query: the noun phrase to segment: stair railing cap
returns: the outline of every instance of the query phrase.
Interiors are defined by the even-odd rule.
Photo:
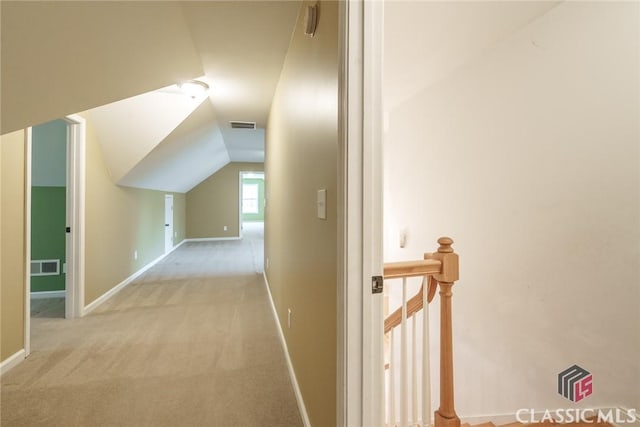
[[[451,247],[454,242],[452,238],[446,237],[442,237],[438,239],[438,244],[439,242],[440,246],[438,249],[438,253],[453,253],[454,251],[452,247]]]

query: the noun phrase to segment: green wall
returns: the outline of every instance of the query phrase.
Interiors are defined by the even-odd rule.
[[[65,290],[65,276],[61,271],[66,260],[65,255],[66,241],[65,231],[66,221],[65,217],[66,209],[66,187],[32,187],[31,198],[32,213],[31,218],[31,260],[60,259],[60,275],[31,276],[31,292]]]
[[[31,292],[50,291],[59,291],[65,289],[65,276],[62,272],[65,261],[66,235],[65,231],[66,221],[66,169],[67,123],[62,120],[56,120],[33,127],[32,141],[31,200],[31,260],[60,260],[60,275],[31,276]]]
[[[258,208],[259,212],[257,214],[247,213],[243,212],[242,216],[242,220],[248,222],[260,222],[264,221],[264,202],[265,190],[264,179],[254,178],[243,178],[243,184],[257,184],[259,189],[258,200]]]

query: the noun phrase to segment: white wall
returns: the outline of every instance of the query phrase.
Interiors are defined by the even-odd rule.
[[[385,255],[387,260],[421,258],[422,252],[434,250],[436,237],[450,234],[461,257],[461,279],[454,289],[454,341],[457,411],[462,416],[514,413],[518,408],[601,407],[613,405],[640,408],[640,244],[640,112],[639,3],[569,2],[563,3],[477,54],[429,86],[415,78],[416,91],[389,111],[385,147]],[[417,36],[422,18],[435,3],[420,3],[420,11],[390,1],[385,28],[387,42],[396,34],[415,34],[413,53],[424,43]],[[594,394],[575,405],[556,393],[556,374],[573,364],[578,364],[594,375]],[[385,71],[409,68],[416,58],[397,56]],[[398,249],[398,231],[407,228],[407,248]],[[443,23],[443,38],[449,26]]]

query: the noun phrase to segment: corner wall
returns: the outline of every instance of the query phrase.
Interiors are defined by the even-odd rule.
[[[195,187],[186,194],[186,232],[187,238],[223,238],[238,237],[240,226],[239,221],[240,215],[239,206],[240,171],[264,171],[264,163],[248,163],[234,162],[228,164]],[[228,230],[223,231],[226,225]]]
[[[25,214],[25,178],[24,159],[25,153],[24,130],[0,136],[1,176],[1,201],[0,208],[1,214],[0,285],[0,359],[2,361],[24,348],[25,266],[25,226],[24,222]]]
[[[639,3],[595,2],[564,2],[430,87],[420,90],[390,113],[385,152],[385,215],[387,260],[412,259],[434,249],[438,235],[451,235],[460,254],[461,277],[453,292],[456,405],[460,417],[513,413],[520,408],[640,407],[640,174]],[[557,394],[557,373],[576,363],[593,374],[594,393],[576,405]],[[409,9],[394,25],[387,19],[385,33],[411,31],[423,15]],[[407,248],[397,248],[399,230],[408,230]],[[433,347],[432,360],[437,361],[437,344]],[[415,59],[408,57],[406,67]]]
[[[319,1],[318,28],[313,38],[304,35],[304,12],[307,2],[303,2],[296,27],[289,47],[272,105],[267,127],[265,172],[266,188],[266,210],[265,251],[268,262],[265,270],[296,375],[312,426],[330,426],[336,423],[336,370],[337,238],[337,211],[336,206],[338,138],[337,124],[338,88],[338,2]],[[327,220],[316,218],[316,194],[319,189],[327,189]],[[287,327],[287,309],[291,309],[291,328]]]
[[[185,194],[128,188],[117,186],[112,182],[105,164],[100,147],[91,123],[87,119],[86,214],[86,250],[85,305],[89,304],[134,273],[164,253],[164,194],[174,194],[174,229],[177,233],[176,244],[181,242],[185,235]]]

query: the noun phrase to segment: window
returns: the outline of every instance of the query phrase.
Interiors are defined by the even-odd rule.
[[[243,198],[242,205],[243,213],[254,214],[259,214],[259,207],[258,203],[259,195],[259,184],[243,184]]]

